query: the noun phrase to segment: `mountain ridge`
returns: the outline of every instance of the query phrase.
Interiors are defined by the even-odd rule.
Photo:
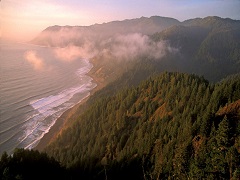
[[[76,26],[67,25],[63,26],[57,25],[50,26],[43,30],[43,31],[48,30],[55,27],[67,27],[71,28],[76,27],[83,27],[83,28],[96,26],[110,24],[129,22],[134,22],[134,21],[138,22],[141,20],[151,20],[155,19],[155,21],[162,20],[171,20],[176,23],[175,26],[178,22],[179,23],[182,25],[199,25],[199,23],[202,24],[207,24],[207,22],[211,24],[214,22],[219,21],[219,20],[224,23],[228,22],[229,23],[240,23],[240,20],[233,19],[229,18],[222,18],[218,16],[209,16],[202,18],[197,18],[189,19],[182,21],[180,21],[174,18],[169,17],[157,16],[152,16],[150,17],[143,17],[131,19],[118,20],[101,23],[98,23],[90,25],[83,26],[75,25]]]
[[[104,87],[93,94],[84,105],[79,107],[75,114],[71,116],[67,125],[45,149],[43,154],[26,150],[16,150],[12,156],[2,155],[0,166],[0,178],[15,177],[19,179],[33,175],[20,168],[33,165],[49,164],[54,169],[61,169],[61,178],[66,179],[219,179],[228,179],[235,180],[240,179],[240,51],[239,21],[230,20],[217,17],[208,17],[185,21],[187,25],[179,24],[168,27],[161,31],[150,35],[142,35],[138,32],[132,35],[116,35],[108,39],[113,34],[95,32],[93,28],[81,28],[92,38],[80,41],[78,31],[70,31],[78,28],[66,26],[64,29],[59,26],[52,26],[53,32],[41,42],[52,46],[56,45],[62,47],[74,45],[80,47],[84,47],[84,43],[94,40],[97,45],[104,50],[100,52],[90,59],[94,66],[90,74],[97,77],[105,83]],[[145,27],[150,18],[136,19],[135,27]],[[160,52],[160,56],[151,56],[155,52]],[[94,25],[98,28],[103,30],[102,25]],[[126,57],[116,56],[116,52]],[[132,21],[126,19],[125,25]],[[41,175],[48,172],[45,168]],[[135,53],[128,53],[129,48]],[[122,20],[113,24],[121,24]],[[125,32],[123,28],[118,33]],[[107,42],[101,42],[107,37]],[[152,17],[155,21],[159,17]],[[126,33],[132,33],[131,29]],[[43,164],[42,158],[46,159]],[[60,29],[59,34],[55,33]],[[51,161],[48,156],[52,157]]]
[[[167,28],[174,24],[178,24],[179,22],[178,20],[171,18],[156,16],[154,16],[149,18],[145,18],[145,17],[133,19],[128,19],[121,21],[114,21],[101,24],[96,24],[88,26],[61,26],[57,25],[48,27],[44,30],[35,38],[30,43],[49,46],[62,46],[60,47],[66,46],[69,44],[73,44],[79,46],[83,45],[82,42],[85,42],[87,38],[91,41],[103,41],[113,36],[121,34],[138,33],[149,35],[157,32]],[[60,36],[62,40],[52,37],[54,36]]]
[[[115,25],[119,23],[123,23],[125,22],[130,23],[128,22],[133,23],[131,22],[136,23],[138,23],[143,20],[147,20],[164,21],[171,20],[171,21],[176,23],[180,23],[181,22],[176,19],[170,17],[154,16],[148,17],[150,18],[146,17],[143,16],[139,18],[130,19],[118,20],[106,22],[93,24],[91,25],[82,26],[76,25],[75,26],[67,25],[63,26],[57,25],[50,26],[43,30],[43,31],[48,30],[50,30],[52,27],[54,30],[54,27],[70,27],[68,28],[79,27],[84,28],[97,26],[113,24]]]
[[[82,48],[84,55],[85,51],[90,52],[91,59],[100,59],[99,64],[104,58],[109,59],[106,63],[120,59],[113,54],[118,54],[123,48],[128,49],[130,53],[125,53],[126,59],[131,59],[131,49],[144,48],[140,46],[148,46],[155,43],[157,46],[163,42],[166,50],[175,49],[178,53],[165,53],[165,55],[160,57],[159,66],[169,68],[161,70],[188,72],[206,76],[208,80],[216,82],[229,75],[234,74],[240,71],[240,42],[237,40],[240,39],[240,21],[227,18],[223,18],[215,16],[210,16],[203,18],[196,18],[180,22],[174,18],[155,16],[148,18],[144,17],[133,19],[128,19],[121,21],[115,21],[102,24],[98,24],[87,26],[52,26],[47,28],[34,39],[32,43],[44,45],[61,47],[76,46]],[[161,52],[161,48],[152,46],[157,51]],[[151,52],[143,55],[149,59],[147,56],[151,56]],[[138,56],[134,59],[142,57]],[[112,52],[114,47],[115,52]],[[119,53],[124,55],[124,52]],[[109,73],[106,70],[104,73]]]

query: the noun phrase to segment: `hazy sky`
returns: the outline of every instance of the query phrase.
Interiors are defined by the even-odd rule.
[[[162,0],[87,0],[0,0],[0,36],[5,39],[9,39],[17,41],[26,41],[30,40],[47,27],[54,25],[91,25],[91,24],[107,22],[115,20],[120,20],[136,18],[143,16],[148,17],[156,15],[176,18],[181,21],[192,18],[199,17],[213,16],[228,17],[234,19],[240,19],[240,0]]]

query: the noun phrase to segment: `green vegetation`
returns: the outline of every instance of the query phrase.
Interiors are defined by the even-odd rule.
[[[126,89],[113,95],[100,98],[93,103],[87,111],[80,116],[73,126],[66,130],[58,137],[56,141],[46,148],[46,152],[55,158],[68,168],[74,172],[78,172],[76,176],[103,178],[105,177],[105,170],[110,179],[118,179],[127,178],[131,176],[142,178],[167,179],[168,177],[184,179],[189,178],[210,178],[214,179],[219,178],[230,178],[239,171],[239,136],[240,138],[239,114],[233,114],[229,113],[218,115],[217,112],[226,105],[230,105],[238,100],[240,96],[240,77],[238,76],[229,79],[215,85],[211,85],[205,80],[196,76],[178,73],[163,73],[162,75],[153,77],[136,87]],[[76,170],[81,169],[82,174]]]
[[[54,159],[49,157],[46,153],[40,153],[37,151],[20,149],[16,149],[12,155],[8,157],[7,153],[3,153],[1,157],[0,164],[0,179],[5,180],[14,180],[12,179],[20,180],[24,179],[30,180],[34,179],[38,180],[47,179],[66,179],[67,175],[65,169],[66,168],[61,167],[59,163]]]
[[[103,93],[92,97],[92,102],[85,111],[76,119],[72,126],[63,131],[54,142],[45,149],[46,153],[61,163],[67,169],[62,171],[67,179],[106,179],[129,179],[133,177],[137,179],[226,179],[238,179],[240,175],[240,107],[240,76],[236,75],[228,78],[216,84],[211,84],[202,77],[180,73],[170,73],[166,72],[159,75],[155,75],[135,87],[125,88],[111,95]],[[16,170],[10,167],[20,162],[14,158],[28,157],[27,154],[35,153],[35,157],[45,157],[45,162],[54,168],[62,169],[52,158],[49,162],[46,156],[33,151],[21,151],[9,158],[6,154],[2,154],[1,165],[1,174],[5,175],[11,169],[14,173],[14,177],[18,176],[25,177],[25,173],[20,172],[25,169]],[[40,158],[35,158],[31,173],[39,166]],[[48,168],[40,171],[48,172]],[[54,175],[55,170],[51,170]]]
[[[91,61],[96,63],[92,71],[99,79],[108,84],[89,98],[85,105],[74,115],[67,126],[55,140],[45,149],[44,153],[19,149],[11,156],[3,153],[0,164],[0,178],[5,179],[32,179],[32,173],[40,174],[38,179],[45,179],[47,173],[51,172],[49,179],[57,178],[68,179],[233,179],[240,179],[240,75],[235,73],[240,73],[240,41],[240,25],[238,21],[213,17],[193,19],[181,23],[173,20],[169,23],[163,18],[153,17],[149,19],[155,24],[165,23],[165,30],[149,37],[155,42],[164,41],[170,44],[170,49],[163,58],[152,60],[151,56],[135,57],[131,60],[115,61],[111,53],[97,56]],[[106,28],[114,24],[131,24],[129,20],[121,22],[114,22],[103,25],[93,25],[99,28]],[[144,26],[145,17],[134,21],[136,25]],[[58,31],[62,27],[55,27],[53,31]]]

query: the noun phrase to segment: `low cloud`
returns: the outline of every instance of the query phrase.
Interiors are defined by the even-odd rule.
[[[42,70],[46,67],[45,66],[43,59],[38,56],[36,52],[37,51],[27,51],[24,55],[24,57],[29,64],[31,64],[31,65],[34,69],[40,71],[38,70]]]
[[[118,35],[102,40],[99,38],[91,41],[84,39],[85,42],[80,45],[76,45],[70,44],[64,47],[60,48],[55,48],[53,51],[56,58],[62,61],[70,62],[79,59],[85,58],[89,59],[99,54],[103,55],[106,54],[111,55],[113,59],[120,60],[131,60],[142,57],[149,57],[152,59],[159,60],[169,52],[177,52],[177,49],[171,48],[166,41],[155,42],[150,39],[149,36],[143,35],[139,33],[131,33],[133,34]]]
[[[72,45],[69,45],[63,48],[58,48],[54,49],[54,53],[55,57],[63,61],[69,62],[73,61],[77,59],[83,58],[87,58],[87,59],[91,58],[97,54],[97,50],[95,49],[91,43],[86,43],[81,47],[76,46]]]
[[[70,62],[79,59],[85,58],[89,59],[100,54],[104,59],[104,54],[105,54],[115,60],[130,60],[142,57],[147,57],[152,59],[159,60],[168,53],[175,53],[179,51],[171,47],[170,46],[167,41],[163,41],[157,42],[153,41],[149,36],[139,33],[113,32],[106,28],[102,29],[97,26],[92,29],[90,28],[86,29],[85,27],[61,27],[57,26],[55,27],[51,27],[50,30],[45,30],[41,35],[37,41],[44,42],[47,46],[60,47],[53,50],[53,51],[56,58],[62,61]],[[94,30],[94,28],[99,30],[100,31]]]
[[[140,56],[149,56],[156,59],[161,57],[165,55],[165,44],[162,42],[156,43],[150,40],[148,36],[136,33],[136,34],[121,35],[115,38],[114,41],[113,45],[110,50],[111,50],[112,54],[118,58],[126,60],[127,59],[132,59],[136,58]]]
[[[155,42],[151,40],[148,36],[140,34],[141,33],[133,33],[135,34],[120,35],[116,36],[113,38],[109,39],[103,43],[105,47],[108,47],[103,50],[110,53],[116,58],[114,59],[123,60],[128,60],[135,59],[141,57],[149,57],[152,59],[159,60],[169,52],[171,53],[175,53],[179,50],[170,47],[166,41]]]

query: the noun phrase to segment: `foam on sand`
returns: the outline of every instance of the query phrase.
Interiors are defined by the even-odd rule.
[[[56,121],[64,112],[90,95],[89,91],[96,87],[96,84],[92,83],[92,78],[85,76],[90,71],[93,66],[85,59],[86,66],[83,67],[77,70],[76,73],[81,79],[88,80],[82,84],[65,90],[57,94],[46,97],[32,101],[28,104],[34,109],[33,115],[29,116],[25,122],[22,127],[24,132],[22,136],[18,139],[19,141],[19,146],[27,148],[34,148],[45,134],[46,134],[55,123]],[[78,101],[72,101],[77,97]]]

